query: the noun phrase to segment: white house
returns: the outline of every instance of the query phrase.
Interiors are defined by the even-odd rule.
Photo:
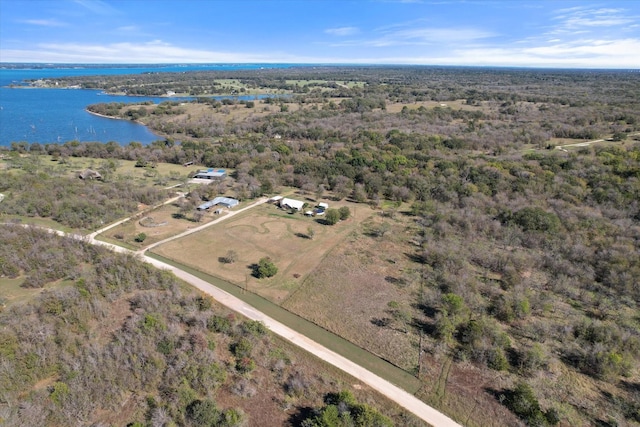
[[[302,210],[305,202],[287,198],[284,198],[280,200],[280,207],[287,209],[288,208],[295,209],[299,211]]]

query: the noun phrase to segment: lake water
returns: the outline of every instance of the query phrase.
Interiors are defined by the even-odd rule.
[[[11,88],[10,85],[20,85],[24,80],[37,79],[52,79],[66,76],[120,74],[133,74],[147,72],[172,72],[272,68],[287,68],[293,64],[238,64],[145,66],[129,67],[115,66],[55,68],[22,68],[18,69],[2,68],[0,63],[0,146],[10,146],[12,142],[62,143],[73,140],[106,142],[113,141],[126,145],[133,141],[147,144],[160,138],[144,126],[129,121],[109,119],[92,115],[85,111],[87,105],[104,102],[122,102],[133,103],[150,100],[157,103],[168,100],[179,100],[185,98],[132,97],[105,95],[100,90]],[[245,100],[255,99],[255,96],[236,97]]]

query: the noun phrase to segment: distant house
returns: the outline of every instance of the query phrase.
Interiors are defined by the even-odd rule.
[[[282,196],[278,195],[279,196],[274,196],[269,199],[268,202],[271,203],[279,203],[283,198]]]
[[[235,199],[226,197],[217,197],[214,199],[206,202],[202,204],[197,207],[198,210],[207,210],[213,206],[220,205],[228,208],[232,208],[238,205],[239,201]]]
[[[206,170],[201,170],[193,177],[199,179],[220,180],[225,179],[227,175],[225,169],[215,169],[211,168]]]
[[[299,211],[303,209],[305,202],[287,198],[282,198],[280,201],[280,207],[287,209],[295,209]]]
[[[78,174],[78,178],[85,180],[91,180],[95,179],[98,180],[102,180],[102,178],[101,174],[97,171],[90,169],[86,169]]]

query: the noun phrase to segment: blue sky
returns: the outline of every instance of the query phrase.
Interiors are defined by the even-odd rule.
[[[0,0],[0,62],[91,63],[226,63],[230,62],[289,63],[344,63],[603,68],[640,68],[640,0],[596,1],[533,0],[467,1],[457,0],[79,0]]]

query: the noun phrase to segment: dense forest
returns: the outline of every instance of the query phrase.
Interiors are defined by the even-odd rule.
[[[234,190],[240,199],[274,193],[284,186],[295,187],[308,196],[347,199],[375,207],[382,215],[365,231],[375,249],[391,242],[409,258],[413,269],[395,280],[414,284],[408,307],[391,307],[379,322],[381,329],[400,318],[405,319],[406,331],[400,338],[416,343],[431,357],[450,357],[456,370],[471,364],[497,380],[477,390],[510,409],[524,423],[531,425],[637,425],[640,421],[640,148],[639,80],[637,74],[621,71],[496,70],[459,68],[329,67],[314,69],[266,70],[175,75],[163,74],[72,79],[68,82],[113,91],[181,92],[198,96],[190,102],[167,101],[159,104],[100,104],[88,107],[92,112],[143,122],[165,138],[147,146],[91,143],[39,144],[14,143],[10,150],[24,154],[48,153],[62,159],[76,156],[195,164],[234,169]],[[255,101],[219,100],[203,96],[217,93],[214,78],[240,80],[245,86],[283,94]],[[20,198],[0,208],[16,211],[36,188],[24,186]],[[0,174],[0,192],[11,193],[19,184]],[[600,140],[577,148],[569,144]],[[424,376],[425,384],[436,379]]]

